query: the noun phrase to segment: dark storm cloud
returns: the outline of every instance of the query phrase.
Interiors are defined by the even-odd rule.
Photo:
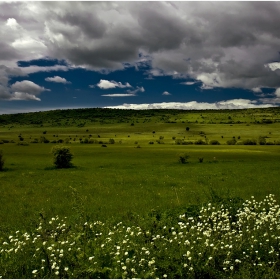
[[[266,87],[280,88],[279,70],[268,67],[269,63],[279,61],[280,31],[280,2],[94,2],[86,2],[22,2],[0,3],[0,34],[1,38],[0,55],[0,63],[9,67],[15,66],[19,54],[22,60],[34,59],[47,56],[59,59],[64,59],[71,65],[80,66],[93,70],[109,72],[123,69],[128,65],[135,66],[136,70],[143,65],[147,65],[152,68],[147,73],[150,77],[158,75],[170,75],[175,78],[182,77],[201,82],[203,90],[215,87],[235,87],[251,89]],[[0,81],[7,81],[7,70],[5,76],[0,77]],[[139,57],[139,53],[143,53],[149,60]]]

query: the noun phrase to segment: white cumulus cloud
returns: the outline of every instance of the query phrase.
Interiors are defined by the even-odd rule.
[[[26,80],[22,80],[24,81],[14,83],[11,87],[11,89],[15,92],[19,92],[26,93],[34,95],[37,95],[44,91],[50,91],[50,90],[40,86],[36,84],[31,81]]]
[[[172,94],[167,91],[165,91],[161,94],[166,96],[168,95],[170,95]]]
[[[121,82],[111,81],[101,79],[99,83],[98,82],[97,86],[102,89],[120,88],[128,88],[133,87],[128,83],[127,83],[123,85]]]
[[[133,93],[126,93],[128,94],[122,93],[124,94],[120,93],[115,93],[117,94],[104,94],[100,96],[111,97],[126,97],[137,96]]]
[[[55,76],[53,77],[49,77],[45,78],[46,81],[58,83],[68,84],[72,83],[66,80],[66,79],[59,76]]]
[[[123,105],[113,106],[108,106],[104,108],[128,109],[142,110],[153,109],[170,109],[191,110],[220,109],[234,109],[257,108],[261,108],[274,107],[270,104],[255,104],[255,101],[244,99],[234,99],[232,100],[222,101],[213,103],[201,102],[193,101],[184,103],[182,102],[164,102],[160,103],[140,104],[130,104],[124,103]]]

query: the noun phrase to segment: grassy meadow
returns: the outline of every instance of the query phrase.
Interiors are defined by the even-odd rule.
[[[157,278],[279,278],[279,223],[277,202],[280,198],[279,184],[280,150],[280,110],[276,108],[263,109],[204,111],[150,110],[146,111],[95,109],[63,110],[23,114],[0,115],[0,147],[5,159],[4,170],[0,172],[1,204],[0,219],[0,261],[5,268],[0,276],[7,278]],[[51,148],[56,145],[67,145],[74,155],[72,168],[55,169],[52,160]],[[189,156],[187,164],[179,163],[179,156],[184,152]],[[56,253],[49,247],[56,247],[67,253]],[[125,239],[131,248],[123,248],[120,244]],[[200,235],[202,231],[210,231],[209,235]],[[144,266],[136,267],[133,263],[141,264],[141,258]],[[254,219],[260,219],[259,224],[253,224]],[[21,258],[28,259],[27,264],[22,263]],[[42,258],[48,264],[40,264]],[[210,202],[215,208],[209,207]]]

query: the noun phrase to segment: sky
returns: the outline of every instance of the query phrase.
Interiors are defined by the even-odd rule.
[[[57,2],[5,1],[0,3],[0,114],[40,111],[57,109],[106,107],[111,108],[134,109],[172,108],[183,109],[235,109],[280,106],[280,2],[276,1],[237,2],[161,1],[149,2],[141,1],[107,2],[73,1]]]

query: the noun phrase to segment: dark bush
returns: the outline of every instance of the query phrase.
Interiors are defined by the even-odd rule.
[[[234,139],[229,140],[226,142],[228,146],[229,145],[235,145],[237,141],[235,140],[237,139],[232,138]]]
[[[256,140],[252,139],[247,139],[243,141],[242,140],[243,145],[256,145],[257,144]]]
[[[0,144],[4,144],[5,143],[1,140],[0,139]]]
[[[40,139],[40,143],[49,143],[50,141],[43,136],[41,136]]]
[[[180,139],[176,139],[175,142],[175,144],[180,145],[182,144],[182,140]]]
[[[104,144],[103,143],[101,147],[106,147],[108,146]]]
[[[189,157],[189,154],[188,156],[185,152],[184,154],[179,155],[179,162],[183,164],[187,163],[189,161],[187,161]]]
[[[182,143],[180,144],[185,145],[192,145],[194,143],[191,141],[182,141]]]
[[[58,168],[68,168],[72,166],[71,159],[72,161],[73,155],[70,151],[70,148],[66,146],[53,146],[51,152],[53,155],[53,161],[57,169]]]
[[[28,146],[30,144],[24,141],[21,141],[17,143],[17,145],[26,146]]]
[[[220,145],[220,142],[217,140],[211,140],[210,143],[210,145]]]
[[[3,170],[5,161],[3,157],[3,152],[4,151],[0,150],[0,171],[2,171]]]
[[[109,144],[115,144],[115,140],[112,138],[109,139]]]
[[[154,144],[154,142],[152,141],[150,141],[149,144]]]
[[[198,162],[202,163],[203,162],[203,158],[201,157],[197,159],[200,161]]]
[[[200,140],[195,141],[194,144],[199,145],[206,145],[208,144],[204,141],[200,139]]]
[[[266,138],[262,136],[260,136],[259,139],[259,145],[266,145]]]

